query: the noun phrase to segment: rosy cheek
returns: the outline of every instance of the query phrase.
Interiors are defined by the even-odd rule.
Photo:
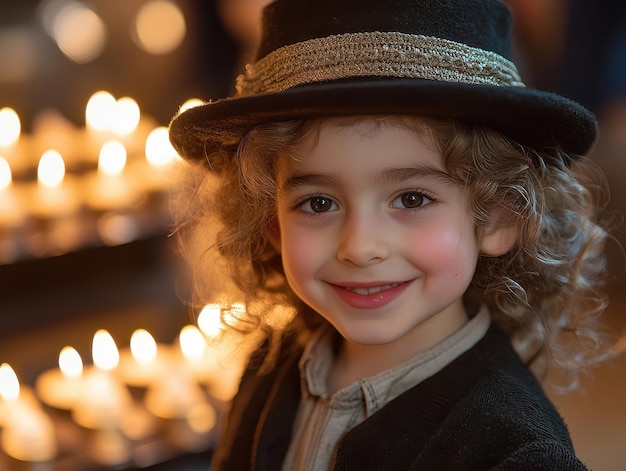
[[[475,266],[477,253],[475,243],[470,233],[469,237],[464,231],[458,231],[460,229],[440,226],[433,228],[426,233],[422,233],[418,241],[414,245],[414,250],[417,256],[421,258],[424,264],[428,265],[433,271],[449,271],[454,272],[454,276],[458,276],[458,272],[463,271],[473,270]]]
[[[296,276],[300,276],[308,271],[313,263],[315,257],[318,252],[315,247],[315,240],[312,240],[304,234],[296,233],[287,233],[282,235],[282,240],[281,251],[283,263],[287,271]]]

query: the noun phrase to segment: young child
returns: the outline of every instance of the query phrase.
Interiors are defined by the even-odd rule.
[[[264,334],[244,374],[214,457],[212,469],[317,470],[337,469],[374,470],[582,470],[564,424],[533,374],[558,365],[574,383],[578,372],[605,357],[604,338],[595,324],[605,305],[597,287],[604,264],[602,253],[605,230],[596,222],[597,204],[588,187],[595,184],[591,165],[582,157],[596,139],[595,118],[580,105],[555,95],[526,88],[510,58],[509,11],[499,0],[277,0],[264,10],[263,37],[256,60],[238,80],[236,96],[203,105],[174,117],[170,129],[172,142],[198,173],[181,208],[179,232],[190,244],[216,233],[214,241],[205,243],[202,257],[192,250],[199,290],[227,276],[238,290],[233,299],[246,301],[246,312],[223,321],[235,331]],[[227,271],[216,270],[218,261],[226,262]],[[290,309],[296,314],[286,322],[283,314]],[[221,294],[208,290],[214,301]]]

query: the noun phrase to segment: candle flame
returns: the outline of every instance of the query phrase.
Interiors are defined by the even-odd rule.
[[[123,173],[127,159],[127,152],[124,146],[121,142],[114,140],[105,142],[100,150],[98,162],[98,170],[103,173],[109,175],[117,175]]]
[[[147,161],[152,165],[157,166],[163,166],[167,165],[176,159],[178,155],[176,151],[170,142],[167,127],[162,126],[154,129],[148,136],[146,141],[145,152]]]
[[[200,99],[196,98],[192,98],[187,100],[180,106],[179,113],[182,113],[192,108],[203,105],[204,101]]]
[[[221,306],[217,304],[207,304],[201,311],[197,320],[198,326],[202,332],[208,337],[212,338],[217,336],[222,329],[221,316]]]
[[[64,376],[75,378],[81,376],[83,369],[83,365],[82,360],[78,352],[72,346],[65,346],[60,352],[58,361],[60,370]]]
[[[157,345],[154,339],[150,333],[144,329],[137,329],[132,335],[130,341],[130,348],[133,358],[140,364],[146,366],[151,364],[155,361],[157,354]]]
[[[43,153],[39,161],[37,173],[39,182],[46,187],[55,187],[61,184],[65,175],[65,164],[60,153],[55,150],[48,150]]]
[[[10,145],[16,142],[20,136],[21,126],[19,117],[13,109],[8,107],[0,108],[0,145]]]
[[[122,97],[115,102],[115,118],[111,124],[111,129],[119,135],[127,135],[135,131],[140,121],[140,109],[135,100],[129,97]]]
[[[186,325],[181,330],[179,336],[180,347],[185,357],[190,360],[197,360],[202,358],[205,352],[206,342],[202,332],[196,327],[192,325]]]
[[[119,362],[119,352],[114,340],[108,331],[101,329],[94,334],[92,345],[92,354],[94,365],[103,370],[112,370],[116,368]]]
[[[88,101],[85,112],[86,122],[89,127],[98,130],[108,130],[115,117],[116,105],[116,100],[109,92],[101,90],[93,94]]]
[[[10,166],[8,162],[4,157],[0,157],[0,191],[10,186],[12,182],[12,174]]]
[[[20,387],[18,379],[14,371],[10,365],[4,362],[0,367],[0,396],[5,400],[14,400],[18,398],[20,393]]]

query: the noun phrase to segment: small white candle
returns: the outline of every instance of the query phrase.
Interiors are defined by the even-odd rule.
[[[92,172],[85,180],[85,191],[88,204],[97,209],[105,209],[125,208],[132,205],[137,197],[136,190],[124,173],[127,160],[127,150],[119,140],[109,140],[102,145],[99,155],[97,172]]]
[[[141,116],[140,109],[135,100],[130,97],[122,97],[117,100],[113,108],[114,119],[113,120],[110,127],[117,135],[124,136],[131,135],[137,128],[139,124]]]
[[[238,349],[238,345],[232,342],[228,342],[226,337],[218,337],[222,328],[219,322],[219,306],[213,305],[207,305],[202,311],[198,319],[198,323],[202,330],[197,327],[190,325],[183,327],[179,336],[180,349],[187,364],[197,381],[207,386],[208,391],[211,396],[221,401],[230,401],[237,390],[244,365],[243,352]],[[237,305],[234,310],[243,308]],[[225,314],[232,314],[230,310]]]
[[[186,325],[181,329],[178,340],[180,349],[185,364],[190,372],[191,372],[198,382],[205,383],[212,381],[216,368],[216,358],[214,349],[210,348],[205,337],[198,327],[191,325]]]
[[[119,362],[119,352],[111,334],[102,328],[94,334],[92,346],[92,354],[94,366],[86,372],[79,395],[76,400],[72,412],[72,416],[77,423],[87,428],[103,430],[117,430],[121,428],[125,417],[133,407],[132,398],[129,391],[117,378],[113,373]]]
[[[17,376],[9,364],[3,363],[0,367],[0,395],[3,399],[5,408],[4,419],[4,428],[1,438],[2,448],[7,455],[19,460],[33,462],[49,461],[55,457],[57,452],[57,445],[53,423],[51,419],[41,408],[34,395],[29,390],[21,390]]]
[[[0,156],[0,228],[14,228],[18,227],[24,222],[25,218],[23,203],[18,196],[13,186],[12,177],[12,172],[9,163],[5,158]]]
[[[235,325],[245,312],[245,305],[241,303],[234,303],[226,308],[215,304],[209,304],[202,309],[198,317],[198,326],[208,341],[207,348],[209,352],[207,356],[212,357],[211,372],[206,377],[207,390],[212,397],[221,401],[228,402],[233,398],[237,390],[247,360],[248,352],[237,340],[224,332],[223,317],[226,323]],[[286,310],[280,310],[272,314],[278,319],[286,319]]]
[[[134,180],[147,192],[160,191],[165,191],[172,185],[172,171],[175,165],[181,162],[182,160],[170,142],[167,127],[160,126],[153,129],[148,135],[145,142],[145,159],[141,159],[137,160],[132,168]]]
[[[13,108],[5,107],[0,110],[0,147],[6,147],[11,146],[17,142],[20,136],[21,128],[20,118]]]
[[[149,386],[145,396],[145,403],[148,410],[157,417],[168,419],[187,419],[189,412],[199,405],[208,405],[207,399],[202,389],[190,372],[184,368],[178,368],[174,364]]]
[[[198,316],[197,323],[200,330],[207,338],[212,339],[220,335],[223,328],[221,317],[222,307],[218,304],[206,304],[201,310]]]
[[[44,372],[37,378],[36,389],[39,396],[43,402],[52,407],[68,410],[72,408],[79,394],[82,384],[83,363],[79,354],[72,346],[66,346],[60,351],[58,363],[60,368],[51,369]]]
[[[31,209],[34,214],[46,217],[55,217],[66,216],[75,212],[80,204],[76,193],[75,182],[65,176],[65,164],[63,158],[59,152],[50,148],[42,154],[38,165],[37,176],[37,192],[34,199],[34,204]]]
[[[168,368],[168,364],[172,361],[169,345],[157,344],[153,336],[146,329],[138,329],[133,332],[130,341],[130,348],[120,349],[120,362],[116,371],[119,375],[123,382],[131,386],[138,387],[147,387],[156,380],[159,375]]]
[[[116,105],[116,101],[112,94],[103,90],[101,90],[94,93],[88,100],[85,111],[85,120],[88,131],[95,137],[100,137],[100,133],[109,130],[115,118]]]

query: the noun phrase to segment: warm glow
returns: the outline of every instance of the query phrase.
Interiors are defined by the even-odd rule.
[[[20,387],[18,379],[14,371],[10,365],[4,362],[0,367],[0,396],[5,400],[13,400],[17,399],[20,393]]]
[[[242,318],[245,313],[245,305],[241,303],[233,303],[229,309],[225,310],[224,315],[224,320],[227,325],[233,325],[237,324],[238,320]]]
[[[190,360],[196,360],[202,358],[204,354],[206,346],[205,338],[200,330],[196,327],[192,325],[187,325],[182,328],[179,336],[180,346],[184,356]]]
[[[60,370],[64,376],[75,378],[81,376],[83,369],[83,364],[79,353],[71,346],[65,346],[60,352],[58,361]]]
[[[123,172],[127,161],[127,152],[123,144],[119,141],[111,140],[104,143],[100,150],[98,162],[98,171],[108,175],[117,175]]]
[[[91,62],[100,55],[104,48],[106,41],[106,30],[103,22],[95,12],[79,2],[75,1],[67,4],[56,12],[51,27],[51,35],[64,55],[73,61],[80,64]]]
[[[94,365],[103,370],[112,370],[116,368],[119,362],[119,352],[114,340],[107,330],[101,329],[94,334],[92,346],[92,354]]]
[[[120,214],[113,212],[108,212],[99,217],[97,223],[97,230],[98,234],[104,243],[109,246],[114,246],[126,243],[136,239],[139,235],[139,231],[138,222],[130,215]]]
[[[20,135],[21,127],[19,116],[17,114],[12,108],[5,107],[5,108],[0,109],[0,145],[6,146],[15,143],[18,139]]]
[[[41,157],[38,166],[37,174],[38,176],[38,181],[43,185],[47,187],[55,187],[61,184],[65,175],[65,164],[60,153],[54,150],[47,150]]]
[[[145,151],[147,160],[151,165],[158,166],[163,166],[167,165],[176,159],[178,155],[176,151],[169,141],[168,129],[165,127],[156,127],[149,135],[146,141]]]
[[[10,186],[12,182],[12,174],[10,166],[8,162],[4,157],[0,157],[0,191]]]
[[[205,402],[201,402],[192,406],[187,413],[187,422],[192,430],[193,430],[197,433],[207,433],[214,428],[216,421],[216,414],[214,408],[209,404]]]
[[[98,91],[92,95],[88,101],[85,114],[87,126],[97,130],[104,130],[109,129],[115,118],[117,104],[115,98],[108,91]]]
[[[179,113],[183,113],[189,109],[204,105],[204,101],[200,99],[196,98],[191,98],[184,102],[181,106],[179,110]]]
[[[186,22],[183,14],[177,5],[170,1],[164,0],[154,0],[146,3],[142,6],[137,15],[135,25],[135,40],[138,46],[147,52],[153,54],[165,54],[171,52],[180,45],[184,38],[186,33]]]
[[[137,329],[132,335],[130,341],[130,348],[133,358],[140,364],[146,366],[151,364],[155,361],[157,354],[157,345],[154,339],[150,333],[144,329]]]
[[[113,131],[120,135],[127,135],[136,130],[140,120],[140,109],[136,101],[129,97],[122,97],[116,101],[114,108],[114,118],[110,126]]]
[[[283,306],[275,306],[271,313],[268,317],[268,322],[270,326],[274,328],[278,331],[284,330],[287,325],[293,320],[296,314],[296,310],[291,307]]]
[[[203,333],[208,337],[214,337],[218,335],[222,329],[221,318],[221,307],[216,304],[207,304],[201,311],[197,320],[198,326]]]

